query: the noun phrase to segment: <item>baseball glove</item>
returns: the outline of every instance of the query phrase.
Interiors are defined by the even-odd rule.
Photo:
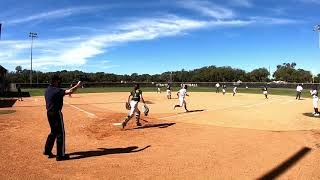
[[[149,111],[149,107],[146,105],[145,104],[142,108],[142,110],[145,116],[148,116]]]
[[[125,108],[128,110],[132,109],[131,108],[130,104],[127,102],[125,104]]]

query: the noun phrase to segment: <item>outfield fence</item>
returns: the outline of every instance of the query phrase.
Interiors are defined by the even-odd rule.
[[[302,85],[304,89],[310,89],[314,86],[316,86],[320,88],[320,83],[283,83],[263,82],[219,82],[220,86],[225,85],[230,88],[236,86],[240,88],[263,88],[261,87],[266,86],[269,88],[292,88],[290,89],[296,88],[298,84]],[[168,84],[169,83],[159,82],[88,82],[83,84],[84,88],[96,88],[119,87],[133,87],[135,83],[136,84],[138,83],[142,87],[155,87],[166,88]],[[194,88],[200,87],[206,88],[204,87],[211,88],[209,87],[215,88],[217,83],[218,82],[174,82],[170,83],[172,87],[180,87],[184,84],[187,84],[189,87]],[[20,84],[22,89],[23,88],[45,88],[50,84],[44,83],[40,83],[42,84]],[[63,83],[62,86],[64,88],[68,88],[72,84],[68,83]],[[16,86],[14,82],[11,86],[12,91]]]

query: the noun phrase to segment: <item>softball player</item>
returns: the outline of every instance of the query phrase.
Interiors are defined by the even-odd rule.
[[[301,96],[301,95],[303,88],[299,83],[296,89],[297,92],[296,99],[300,100]]]
[[[63,99],[65,95],[72,94],[76,89],[80,87],[82,83],[80,81],[73,87],[67,90],[60,89],[61,83],[61,78],[57,75],[53,75],[50,86],[46,89],[45,96],[46,106],[47,112],[47,116],[51,130],[50,134],[49,134],[45,145],[45,149],[43,154],[48,156],[49,158],[53,158],[52,150],[54,145],[55,139],[56,141],[57,154],[56,159],[58,161],[64,160],[68,160],[69,156],[65,154],[65,136],[63,116],[61,111],[63,106]]]
[[[139,83],[134,86],[134,90],[130,92],[130,94],[128,98],[128,103],[129,103],[131,108],[129,113],[128,115],[122,123],[122,129],[124,129],[127,124],[134,115],[135,113],[136,119],[136,124],[137,126],[141,126],[140,119],[140,115],[141,113],[139,109],[138,110],[138,105],[140,101],[141,100],[145,105],[145,101],[143,97],[142,92],[140,89]]]
[[[169,83],[167,86],[167,98],[170,99],[171,99],[171,85]]]
[[[263,93],[265,97],[265,99],[268,99],[268,89],[265,85],[262,89]]]
[[[233,89],[233,95],[234,97],[237,93],[237,89],[236,85]]]
[[[311,89],[310,93],[313,98],[313,100],[314,114],[313,112],[314,116],[319,116],[318,105],[319,98],[318,97],[318,91],[317,87],[314,86],[312,90]]]
[[[187,90],[188,86],[187,85],[183,85],[185,86],[177,92],[177,95],[179,99],[179,104],[174,106],[174,110],[176,107],[181,107],[185,106],[184,107],[187,113],[188,111],[185,99],[186,96],[190,96],[187,94]]]
[[[222,85],[222,92],[224,96],[226,92],[226,87],[227,89],[226,85]]]
[[[215,87],[216,85],[216,93],[219,93],[220,91],[220,84],[218,83],[216,83]]]

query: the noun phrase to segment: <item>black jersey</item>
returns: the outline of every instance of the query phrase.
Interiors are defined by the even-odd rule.
[[[45,94],[46,108],[48,112],[56,112],[61,111],[61,110],[63,106],[63,98],[65,94],[65,90],[61,89],[62,88],[55,87],[51,85],[50,85],[45,92]]]

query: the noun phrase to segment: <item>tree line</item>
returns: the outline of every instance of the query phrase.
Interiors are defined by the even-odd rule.
[[[32,78],[33,83],[48,83],[52,75],[56,73],[60,74],[64,83],[70,83],[75,81],[81,77],[86,77],[89,82],[119,82],[123,81],[130,82],[202,82],[234,82],[240,80],[244,82],[268,82],[273,80],[297,83],[309,83],[313,82],[320,83],[320,73],[313,79],[311,72],[301,69],[296,69],[296,63],[284,63],[278,66],[270,79],[270,72],[265,68],[258,68],[248,72],[244,70],[227,66],[222,67],[208,66],[187,71],[183,69],[179,71],[167,72],[152,75],[148,74],[142,74],[134,73],[130,75],[119,75],[111,73],[100,72],[92,73],[88,73],[80,71],[68,71],[66,70],[54,72],[47,72],[33,71],[33,80]],[[15,83],[29,83],[30,74],[30,70],[24,69],[20,66],[17,66],[14,71],[7,73],[7,81]]]

